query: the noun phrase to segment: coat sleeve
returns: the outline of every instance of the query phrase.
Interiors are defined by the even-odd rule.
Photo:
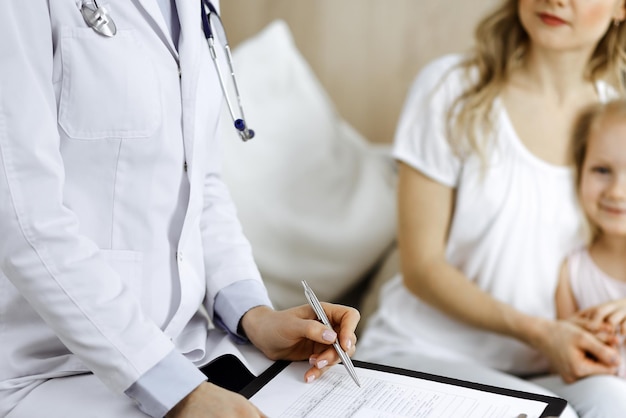
[[[213,135],[210,136],[208,146],[207,170],[204,177],[203,200],[204,208],[201,220],[202,237],[204,246],[204,256],[207,279],[207,289],[206,306],[209,313],[213,317],[215,298],[220,291],[234,283],[245,280],[252,280],[258,282],[263,286],[252,285],[251,291],[246,298],[250,306],[242,308],[241,303],[237,303],[238,309],[244,308],[242,314],[249,309],[260,304],[271,305],[268,295],[262,282],[262,278],[254,260],[252,249],[244,234],[236,212],[236,208],[226,185],[221,176],[223,152],[222,139],[220,135],[219,120],[216,120]],[[229,308],[229,312],[223,312],[223,317],[232,317],[228,322],[232,323],[233,310]],[[221,97],[221,90],[218,84],[214,84],[214,94]],[[212,4],[220,11],[220,1],[216,0]],[[223,306],[231,306],[235,304],[223,299]]]
[[[64,167],[59,148],[56,102],[53,83],[53,46],[48,2],[44,0],[7,0],[0,3],[0,116],[0,268],[21,294],[68,348],[90,369],[115,391],[122,392],[173,349],[173,345],[142,312],[139,304],[119,277],[100,256],[98,246],[80,234],[77,216],[63,203]]]
[[[208,313],[213,314],[215,298],[219,291],[238,281],[249,280],[257,281],[262,284],[261,276],[254,260],[252,249],[244,234],[237,216],[236,208],[226,185],[221,176],[221,169],[222,147],[218,128],[210,140],[208,147],[207,171],[204,176],[203,194],[204,208],[201,220],[201,224],[207,282],[207,296],[206,301]],[[263,286],[252,286],[254,290],[264,290],[256,295],[247,295],[249,299],[254,301],[244,312],[251,308],[262,304],[267,305],[271,303]]]

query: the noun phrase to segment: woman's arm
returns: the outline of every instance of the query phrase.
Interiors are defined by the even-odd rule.
[[[431,179],[405,164],[400,162],[398,190],[399,230],[398,234],[402,272],[405,286],[414,294],[432,306],[458,320],[479,328],[515,338],[543,352],[566,381],[573,381],[581,377],[592,374],[614,372],[613,361],[618,358],[615,350],[604,345],[592,335],[571,322],[550,320],[527,315],[492,297],[477,287],[458,270],[446,262],[445,251],[454,205],[454,190]],[[592,353],[601,363],[589,361],[586,353]]]
[[[498,333],[508,335],[529,342],[545,326],[539,320],[520,313],[505,303],[499,302],[473,284],[457,269],[446,262],[445,251],[454,204],[454,190],[431,179],[404,163],[400,163],[398,191],[399,229],[398,235],[402,270],[405,286],[415,295],[454,318],[474,326]]]

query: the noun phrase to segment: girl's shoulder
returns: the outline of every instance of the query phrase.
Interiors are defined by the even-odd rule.
[[[589,253],[589,247],[586,245],[579,245],[572,249],[567,255],[564,261],[563,266],[567,271],[568,281],[575,280],[582,268],[588,265],[591,259]]]
[[[569,264],[578,262],[578,260],[588,254],[589,249],[587,245],[582,245],[582,244],[575,247],[567,254],[566,259],[569,263]]]

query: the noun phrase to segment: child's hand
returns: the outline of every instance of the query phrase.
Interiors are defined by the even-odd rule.
[[[605,344],[616,348],[620,342],[619,335],[618,335],[614,326],[606,322],[600,322],[575,314],[568,318],[567,321],[573,323],[591,333],[599,340]]]
[[[580,311],[573,316],[589,323],[590,328],[583,326],[590,331],[596,333],[595,329],[599,331],[605,330],[606,326],[611,327],[610,332],[626,335],[626,299],[619,299],[591,307]]]

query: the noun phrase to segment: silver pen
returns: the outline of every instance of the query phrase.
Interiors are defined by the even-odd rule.
[[[313,291],[307,283],[303,279],[302,283],[305,295],[308,301],[318,318],[323,324],[332,329],[331,325],[318,299]],[[348,373],[359,387],[362,387],[359,381],[353,364],[350,358],[342,348],[337,340],[333,344],[333,346],[337,352],[342,362]]]

